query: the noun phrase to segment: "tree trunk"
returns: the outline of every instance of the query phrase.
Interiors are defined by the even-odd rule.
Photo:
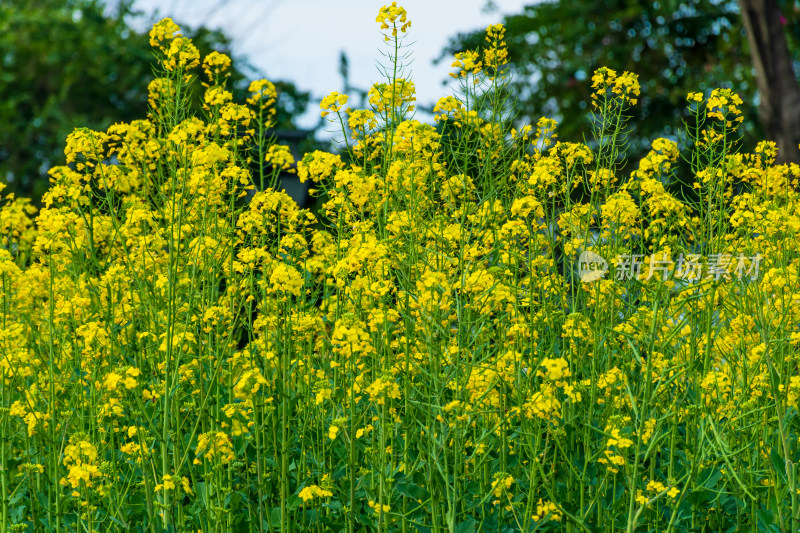
[[[797,145],[800,141],[800,86],[794,73],[790,54],[783,26],[784,22],[776,0],[738,0],[741,10],[742,18],[748,37],[753,63],[756,70],[757,84],[760,100],[759,114],[767,139],[776,143],[778,150],[777,163],[791,162],[800,163],[800,150]]]

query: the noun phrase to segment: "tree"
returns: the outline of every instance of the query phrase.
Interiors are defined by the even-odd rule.
[[[661,136],[676,137],[681,128],[687,93],[723,87],[732,88],[747,102],[755,103],[757,86],[748,51],[748,43],[737,0],[664,0],[654,1],[612,0],[606,3],[587,0],[559,0],[526,6],[522,13],[505,17],[506,34],[514,78],[511,87],[523,120],[535,122],[540,115],[559,119],[558,135],[563,139],[578,140],[585,126],[593,71],[602,66],[638,74],[642,93],[632,125],[630,155],[640,155],[653,139]],[[754,105],[745,110],[744,145],[751,147],[765,135]],[[482,31],[452,37],[447,49],[449,53],[481,46]],[[786,77],[785,60],[780,67]]]
[[[152,78],[153,55],[147,32],[136,31],[131,23],[140,14],[133,11],[129,0],[123,0],[112,11],[100,0],[18,0],[13,2],[0,2],[0,115],[0,179],[10,184],[8,191],[38,199],[47,187],[46,173],[49,168],[64,162],[63,148],[66,137],[76,127],[82,126],[102,131],[115,122],[135,120],[147,114],[147,87]],[[289,82],[275,82],[280,92],[277,112],[278,128],[294,129],[294,118],[305,110],[309,97]],[[192,39],[203,56],[214,50],[230,54],[230,39],[220,32],[201,27],[193,30],[184,28],[184,34]],[[247,66],[240,60],[236,60],[232,79],[236,101],[245,100]],[[249,78],[263,77],[254,72]],[[200,106],[198,94],[195,109]]]
[[[780,162],[800,162],[800,152],[797,147],[800,140],[800,88],[793,67],[787,36],[784,28],[789,21],[783,14],[777,0],[739,0],[743,23],[747,33],[753,64],[755,68],[759,95],[759,115],[767,139],[775,141],[777,145]]]

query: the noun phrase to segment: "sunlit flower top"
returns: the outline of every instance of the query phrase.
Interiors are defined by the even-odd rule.
[[[601,67],[595,71],[592,77],[592,88],[596,90],[591,96],[592,100],[592,104],[595,108],[604,106],[604,102],[611,102],[619,100],[624,105],[635,105],[640,92],[640,86],[638,80],[638,76],[627,71],[618,76],[615,71],[606,67]]]
[[[165,51],[167,48],[165,44],[172,41],[175,37],[180,35],[180,29],[178,25],[173,22],[171,18],[165,18],[154,25],[150,32],[150,45]]]
[[[320,116],[325,117],[331,112],[338,113],[348,100],[348,95],[342,94],[337,92],[333,92],[321,100],[320,107],[322,111]]]
[[[392,27],[392,36],[397,37],[398,29],[403,33],[407,31],[411,24],[407,19],[407,11],[401,6],[397,6],[397,2],[392,2],[391,6],[383,6],[380,10],[375,22],[381,23],[380,30],[386,30]],[[385,35],[385,40],[389,41],[389,37]],[[400,23],[400,27],[398,28],[398,22]]]
[[[203,64],[203,69],[205,73],[210,80],[217,76],[223,75],[228,77],[231,64],[231,58],[225,54],[215,51],[214,51],[205,57]]]

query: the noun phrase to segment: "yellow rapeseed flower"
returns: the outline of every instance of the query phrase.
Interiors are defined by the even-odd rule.
[[[172,41],[177,35],[180,35],[180,29],[178,25],[173,22],[171,18],[164,18],[153,26],[149,34],[151,46],[159,48],[163,51],[167,50],[165,44]]]
[[[375,21],[380,23],[380,30],[392,29],[391,36],[397,37],[399,28],[401,33],[405,33],[412,23],[407,20],[407,11],[401,6],[397,6],[397,2],[392,2],[391,6],[384,6],[380,9]],[[389,41],[389,36],[385,34],[385,40]],[[398,21],[400,25],[398,28]]]
[[[221,75],[226,77],[230,75],[231,61],[230,57],[226,54],[215,51],[213,51],[205,57],[203,61],[203,70],[210,81]]]
[[[348,100],[348,96],[337,92],[333,92],[323,98],[320,104],[321,112],[321,116],[325,117],[330,113],[338,113]]]

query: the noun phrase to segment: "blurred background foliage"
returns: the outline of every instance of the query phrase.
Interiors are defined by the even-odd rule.
[[[153,56],[147,32],[134,29],[133,20],[144,15],[134,12],[131,1],[118,2],[113,8],[98,0],[16,0],[9,2],[0,0],[0,180],[8,184],[7,192],[33,198],[37,203],[48,185],[47,169],[65,163],[63,150],[66,137],[76,127],[104,130],[113,123],[143,118],[147,112],[147,85],[153,78],[151,67]],[[279,92],[276,130],[296,130],[294,119],[308,106],[309,94],[298,90],[292,83],[273,80]],[[231,55],[231,38],[216,30],[183,27],[183,34],[193,40],[203,56],[215,50]],[[255,72],[244,59],[236,57],[232,79],[235,100],[243,103],[249,80],[264,77]],[[200,111],[200,95],[194,97],[195,111]]]
[[[642,93],[633,115],[629,152],[633,164],[647,151],[652,140],[661,137],[676,139],[683,128],[687,93],[701,91],[707,96],[714,88],[732,88],[745,101],[742,146],[751,151],[757,142],[765,138],[764,118],[760,116],[757,73],[751,54],[742,6],[753,7],[750,18],[763,17],[768,31],[758,37],[768,45],[773,45],[782,28],[794,65],[794,72],[767,73],[782,76],[786,92],[797,89],[797,75],[800,65],[800,2],[793,0],[736,1],[732,0],[610,0],[603,2],[591,0],[556,0],[527,5],[521,13],[504,16],[513,79],[510,89],[511,97],[517,99],[518,121],[535,124],[540,116],[559,120],[557,133],[561,140],[580,142],[587,131],[592,72],[603,65],[619,72],[628,71],[638,74]],[[483,47],[484,30],[453,36],[439,61],[447,61],[457,51]],[[794,144],[788,143],[795,153],[782,155],[797,162],[798,130],[794,126]],[[772,102],[769,112],[775,114],[799,111],[796,106],[791,111]]]

